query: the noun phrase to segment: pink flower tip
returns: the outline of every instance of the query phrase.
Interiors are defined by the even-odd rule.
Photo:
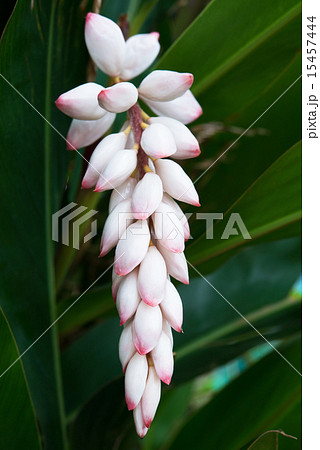
[[[186,85],[190,88],[193,83],[194,78],[193,74],[190,73],[186,73],[185,75],[185,79]]]
[[[162,376],[161,379],[165,384],[169,385],[171,381],[172,376],[170,375],[164,375],[166,376]]]
[[[92,187],[90,183],[91,182],[89,182],[84,178],[82,181],[81,185],[81,189],[88,189]]]
[[[77,147],[71,143],[68,139],[67,137],[66,143],[67,149],[71,151],[73,150],[77,150]]]
[[[147,355],[145,354],[149,353],[150,349],[148,348],[142,347],[139,342],[134,342],[134,345],[137,351],[140,355]]]
[[[103,186],[101,185],[96,185],[95,190],[94,188],[94,192],[102,192],[103,190]]]
[[[152,422],[152,418],[148,417],[144,419],[144,423],[147,428],[150,428]]]
[[[190,279],[186,278],[182,280],[181,280],[183,284],[189,285],[189,280]]]
[[[116,275],[120,276],[124,276],[128,274],[130,272],[126,270],[117,265],[114,266],[114,270],[116,274]]]
[[[94,18],[95,14],[90,12],[88,14],[87,12],[85,23],[86,21],[86,24],[92,19]]]
[[[160,36],[159,32],[154,31],[154,32],[149,33],[154,36],[158,41]]]
[[[120,326],[124,325],[126,322],[126,320],[122,319],[120,321]]]
[[[134,212],[133,210],[133,217],[138,220],[144,220],[148,218],[149,217],[149,213],[147,212]]]
[[[154,301],[150,299],[143,297],[142,299],[144,302],[145,303],[149,306],[154,307],[158,305],[159,303],[156,301]]]
[[[130,399],[127,397],[126,398],[126,403],[129,411],[133,410],[136,406],[137,406],[135,402],[134,402]]]
[[[199,147],[195,148],[193,152],[191,153],[193,153],[193,157],[196,157],[200,155],[201,151]]]

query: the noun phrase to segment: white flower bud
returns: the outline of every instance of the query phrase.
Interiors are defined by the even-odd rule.
[[[154,228],[155,237],[161,245],[172,252],[179,253],[184,252],[184,231],[181,223],[175,212],[168,204],[161,202],[152,217]]]
[[[170,130],[174,137],[177,149],[177,151],[171,156],[175,159],[187,159],[196,157],[200,154],[200,150],[198,141],[188,128],[179,121],[169,117],[151,117],[148,122],[152,124],[159,123],[165,126]]]
[[[99,178],[95,188],[95,192],[100,192],[111,189],[114,189],[121,185],[132,173],[135,169],[137,164],[137,150],[133,149],[126,149],[124,150],[120,150],[116,152],[107,165],[105,169]]]
[[[189,73],[182,73],[166,70],[155,70],[148,75],[141,83],[139,87],[139,93],[142,97],[150,100],[163,102],[172,100],[183,95],[191,86],[193,82],[193,75]]]
[[[140,302],[140,297],[137,286],[138,278],[138,269],[135,269],[127,275],[124,278],[118,289],[116,304],[117,308],[120,318],[120,325],[122,325],[135,314],[136,311]]]
[[[144,355],[150,352],[157,344],[159,340],[161,334],[162,328],[162,314],[160,310],[159,306],[151,307],[153,306],[148,306],[145,302],[141,301],[136,312],[133,322],[133,325],[135,332],[133,335],[134,340],[134,344],[139,354],[143,354]]]
[[[98,179],[106,167],[106,166],[115,153],[119,150],[125,148],[126,139],[126,135],[122,132],[108,135],[99,143],[92,154],[84,177],[82,181],[81,187],[87,189],[93,187],[97,183]]]
[[[160,177],[162,181],[164,190],[170,195],[177,200],[197,206],[200,206],[199,202],[199,198],[192,181],[180,166],[175,162],[167,159],[165,160],[159,159],[155,161],[156,172]]]
[[[143,220],[140,220],[130,225],[121,237],[117,245],[115,255],[115,262],[114,266],[116,274],[120,276],[126,275],[141,263],[141,262],[147,253],[150,241],[150,233],[147,221]]]
[[[187,263],[185,258],[184,253],[174,253],[166,249],[166,248],[159,244],[157,247],[164,259],[166,263],[167,269],[169,274],[179,281],[185,284],[189,284],[188,270]]]
[[[154,32],[147,34],[138,34],[131,37],[126,41],[125,48],[125,56],[123,65],[121,71],[120,78],[124,80],[130,80],[145,71],[153,62],[157,56],[160,50],[160,46],[158,41],[160,33]]]
[[[175,153],[176,149],[176,145],[172,134],[168,128],[161,124],[152,124],[143,131],[141,141],[141,146],[147,155],[148,155],[152,158],[163,158],[171,155]]]
[[[154,101],[144,98],[143,100],[150,108],[153,112],[160,116],[167,116],[175,119],[183,123],[183,124],[187,124],[197,119],[202,113],[203,110],[189,89],[187,92],[180,97],[177,98],[168,102],[164,102]]]
[[[73,119],[69,128],[67,136],[67,147],[69,150],[73,150],[82,148],[92,144],[96,141],[110,128],[113,123],[115,119],[115,114],[106,112],[100,119],[96,120],[83,120]]]
[[[98,14],[88,13],[86,17],[85,32],[85,39],[87,47],[91,57],[96,65],[104,72],[110,76],[114,77],[119,75],[124,60],[125,52],[125,41],[121,30],[118,25],[111,20]]]
[[[145,388],[146,381],[148,373],[148,365],[147,361],[146,356],[135,353],[134,355],[128,363],[125,375],[125,392],[126,402],[129,410],[134,409],[139,403]]]
[[[55,103],[58,109],[70,117],[81,120],[96,120],[100,118],[105,114],[105,110],[99,106],[97,97],[99,93],[103,88],[101,85],[91,82],[80,85],[59,96]]]
[[[171,207],[179,219],[183,228],[185,241],[189,240],[190,234],[190,229],[187,218],[179,206],[168,194],[164,193],[163,196],[162,201]]]
[[[161,392],[161,382],[154,368],[155,367],[150,366],[149,369],[148,376],[144,393],[141,400],[142,412],[143,420],[146,427],[149,428],[153,420],[160,400]]]
[[[166,264],[162,256],[155,246],[150,246],[146,255],[140,265],[138,279],[138,288],[141,298],[147,305],[154,306],[158,305],[164,299],[167,276]]]
[[[123,279],[123,277],[118,276],[115,272],[114,267],[113,265],[112,274],[112,296],[114,301],[116,301],[116,298],[117,294],[120,284]]]
[[[183,312],[183,308],[180,296],[177,290],[173,284],[167,279],[166,285],[165,296],[160,306],[162,312],[165,318],[170,325],[174,329],[178,332],[182,331]]]
[[[138,97],[138,92],[136,88],[132,83],[126,82],[121,82],[102,90],[101,91],[98,96],[98,101],[100,106],[106,110],[110,112],[116,113],[120,113],[126,111],[132,107],[137,101]]]
[[[132,198],[132,208],[133,216],[137,219],[146,219],[153,213],[160,203],[162,198],[163,193],[163,189],[161,180],[159,176],[153,173],[149,172],[144,175],[144,176],[137,184],[133,191]]]
[[[162,332],[158,343],[151,353],[152,358],[156,372],[159,378],[165,383],[169,385],[170,384],[173,372],[173,367],[174,365],[171,344],[170,340],[166,333]]]
[[[140,402],[133,411],[133,415],[136,431],[138,435],[141,439],[144,438],[148,431],[148,429],[145,425],[143,420],[142,411],[141,402]]]
[[[171,349],[173,346],[173,336],[171,327],[168,322],[164,317],[163,319],[163,326],[162,331],[167,335],[169,339],[171,344]]]
[[[120,202],[109,215],[105,223],[102,235],[101,242],[100,253],[100,257],[104,256],[116,245],[128,226],[132,224],[134,219],[131,210],[131,197]]]
[[[124,373],[125,371],[128,363],[133,356],[136,352],[136,350],[133,343],[132,332],[132,321],[129,321],[124,327],[120,337],[119,344],[119,358],[122,365],[123,371]]]
[[[133,191],[137,183],[136,179],[132,177],[128,177],[119,187],[118,185],[117,189],[112,191],[109,202],[109,213],[114,209],[116,205],[124,199],[125,199],[132,196]]]

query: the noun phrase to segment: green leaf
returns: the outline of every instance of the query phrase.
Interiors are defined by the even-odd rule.
[[[205,406],[188,421],[168,448],[177,450],[188,448],[200,448],[204,450],[215,448],[233,450],[237,450],[249,441],[267,430],[274,428],[282,428],[282,422],[287,412],[300,402],[301,396],[301,378],[276,352],[272,352],[237,378],[221,391]],[[300,371],[301,353],[300,342],[295,342],[290,345],[279,346],[279,351]],[[296,449],[301,448],[301,436],[299,414],[295,421],[293,429],[284,430],[288,433],[298,437],[298,441],[290,441],[290,449]]]
[[[287,435],[287,434],[280,430],[271,430],[264,433],[255,440],[248,448],[248,450],[273,450],[271,449],[278,450],[279,448],[279,440],[280,436],[286,437],[287,438],[296,439],[295,437]],[[283,448],[281,444],[281,449]]]
[[[88,54],[85,48],[83,34],[84,19],[88,5],[79,0],[70,2],[20,0],[17,4],[1,40],[1,82],[0,100],[2,111],[0,117],[1,139],[1,204],[2,214],[0,262],[3,278],[1,285],[1,304],[15,336],[20,352],[29,347],[56,318],[53,259],[53,242],[51,238],[51,214],[59,208],[65,185],[70,153],[66,151],[65,141],[51,128],[50,123],[64,136],[70,124],[70,120],[55,108],[54,101],[61,93],[84,81]],[[26,354],[23,359],[26,375],[42,432],[45,449],[66,448],[66,442],[57,330],[55,325]],[[32,106],[44,116],[47,122],[34,110]]]
[[[298,143],[286,152],[265,171],[229,209],[224,215],[224,220],[217,223],[214,227],[214,232],[216,239],[209,240],[202,236],[193,242],[188,251],[188,256],[201,272],[211,270],[216,263],[213,259],[221,254],[232,251],[246,244],[252,244],[251,239],[247,240],[234,224],[234,213],[239,214],[252,239],[252,240],[263,237],[284,227],[301,220],[301,143]],[[234,234],[227,238],[223,238],[223,233],[226,229],[229,220],[230,229],[234,228]]]
[[[0,309],[0,340],[2,348],[0,362],[0,396],[1,400],[0,417],[0,444],[2,449],[17,448],[35,449],[40,449],[40,438],[37,427],[35,415],[28,388],[21,360],[16,362],[6,373],[4,373],[12,363],[19,358],[19,352],[11,330],[1,308]]]

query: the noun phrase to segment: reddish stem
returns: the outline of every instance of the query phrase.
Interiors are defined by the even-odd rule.
[[[148,164],[148,157],[143,150],[140,145],[142,133],[143,131],[141,127],[142,119],[141,110],[137,102],[136,104],[131,107],[128,112],[129,116],[130,122],[134,136],[135,143],[139,144],[138,153],[138,163],[137,165],[139,173],[139,179],[142,179],[145,173],[144,167]]]

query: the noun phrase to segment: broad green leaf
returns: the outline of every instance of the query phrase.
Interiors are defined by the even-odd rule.
[[[66,151],[65,141],[50,127],[50,122],[62,135],[66,134],[70,120],[55,108],[54,101],[60,94],[84,81],[88,55],[84,45],[83,30],[85,14],[90,5],[79,0],[68,2],[19,0],[11,17],[1,41],[1,59],[0,100],[2,111],[0,120],[1,134],[1,200],[2,216],[0,262],[2,269],[1,304],[17,341],[20,353],[33,343],[56,318],[53,261],[53,242],[51,238],[51,214],[59,208],[65,185],[70,153]],[[42,433],[45,449],[66,448],[66,443],[57,331],[55,325],[22,357],[30,390]],[[34,110],[32,106],[44,116],[48,123]],[[18,92],[25,97],[26,102]]]
[[[224,216],[224,220],[217,223],[214,227],[214,235],[216,239],[208,240],[204,235],[194,241],[188,250],[188,256],[193,264],[201,271],[209,271],[215,263],[213,259],[222,254],[246,244],[251,244],[251,239],[244,239],[242,234],[237,227],[232,225],[233,220],[231,215],[235,213],[240,215],[241,219],[253,240],[261,237],[296,222],[301,219],[301,144],[300,142],[286,152],[265,171],[229,209]],[[230,227],[235,229],[234,234],[223,240],[223,234],[230,218]]]
[[[269,243],[246,249],[232,258],[220,269],[207,277],[208,281],[268,339],[275,340],[296,333],[300,328],[301,303],[299,299],[287,297],[289,291],[301,272],[300,253],[300,240],[293,239],[274,243]],[[172,384],[176,385],[208,371],[240,355],[248,349],[265,341],[216,291],[201,278],[192,279],[190,286],[179,286],[179,290],[184,306],[184,335],[174,334],[176,355],[175,370]],[[65,350],[62,357],[67,412],[70,415],[80,408],[82,403],[105,385],[114,379],[122,376],[120,364],[118,360],[118,341],[120,333],[119,321],[118,317],[112,317],[90,330]],[[81,301],[86,302],[85,295]]]
[[[35,450],[40,448],[40,438],[37,427],[35,415],[21,360],[16,362],[6,373],[4,373],[12,363],[19,358],[19,354],[17,346],[10,328],[1,308],[0,307],[0,337],[1,347],[0,370],[0,396],[1,400],[0,415],[0,447],[4,449],[18,449],[23,448]]]
[[[215,448],[223,450],[238,450],[250,440],[271,429],[283,428],[282,423],[286,416],[287,412],[300,403],[301,395],[301,376],[281,358],[276,352],[272,352],[229,384],[187,422],[175,439],[168,448],[176,450],[188,448],[200,448],[204,450]],[[301,358],[301,352],[300,341],[280,346],[279,350],[300,372]],[[298,437],[298,441],[290,440],[290,449],[301,449],[301,438],[300,423],[298,414],[291,429],[283,429],[286,433]]]

